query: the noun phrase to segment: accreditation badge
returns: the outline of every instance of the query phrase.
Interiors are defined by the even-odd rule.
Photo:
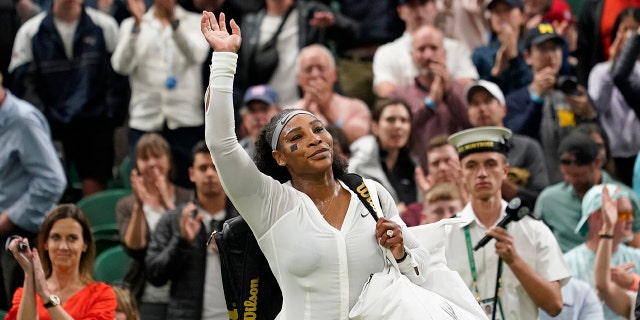
[[[486,314],[488,319],[492,319],[493,314],[494,310],[493,311],[494,306],[497,308],[495,318],[493,319],[498,320],[503,320],[504,318],[503,314],[502,309],[499,302],[495,305],[495,298],[487,298],[489,299],[484,299],[479,302],[482,310]]]

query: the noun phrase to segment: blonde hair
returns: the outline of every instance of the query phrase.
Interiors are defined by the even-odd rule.
[[[424,205],[432,204],[438,201],[443,201],[458,200],[463,201],[459,190],[454,184],[450,183],[438,183],[428,190],[425,194],[424,201]]]
[[[138,310],[137,305],[134,299],[132,299],[130,290],[126,288],[119,286],[112,286],[117,298],[117,304],[116,311],[123,312],[126,316],[128,320],[140,320],[140,316]]]

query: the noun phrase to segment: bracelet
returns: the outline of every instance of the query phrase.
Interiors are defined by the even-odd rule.
[[[613,239],[613,235],[609,234],[601,234],[599,235],[601,239]]]
[[[536,104],[543,104],[544,102],[544,100],[539,96],[536,93],[532,92],[531,92],[530,97],[532,101]]]
[[[434,101],[432,100],[430,96],[426,96],[428,97],[425,97],[424,102],[425,106],[432,110],[435,110],[437,106],[436,105]]]
[[[407,251],[405,249],[405,252],[402,258],[398,259],[396,259],[396,262],[399,263],[403,262],[407,257],[408,255]]]

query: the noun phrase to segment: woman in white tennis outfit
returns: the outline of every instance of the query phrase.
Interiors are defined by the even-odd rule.
[[[210,83],[205,97],[206,119],[206,140],[226,193],[252,229],[282,290],[283,296],[283,307],[277,319],[348,319],[349,310],[355,303],[370,274],[384,270],[384,258],[378,244],[390,249],[399,264],[401,272],[418,285],[424,283],[424,267],[428,254],[406,230],[390,194],[378,183],[367,181],[368,186],[375,186],[384,218],[380,218],[376,223],[360,200],[340,179],[345,173],[346,164],[333,154],[333,140],[320,121],[308,111],[289,109],[275,115],[257,140],[255,164],[238,142],[234,130],[232,88],[237,59],[236,53],[241,44],[240,29],[232,19],[230,35],[222,13],[219,23],[211,12],[204,12],[202,19],[202,32],[214,51],[212,59]]]

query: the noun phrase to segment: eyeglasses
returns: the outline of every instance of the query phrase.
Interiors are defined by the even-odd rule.
[[[618,213],[618,220],[621,221],[628,221],[632,218],[633,214],[633,211],[631,210],[619,210]]]

